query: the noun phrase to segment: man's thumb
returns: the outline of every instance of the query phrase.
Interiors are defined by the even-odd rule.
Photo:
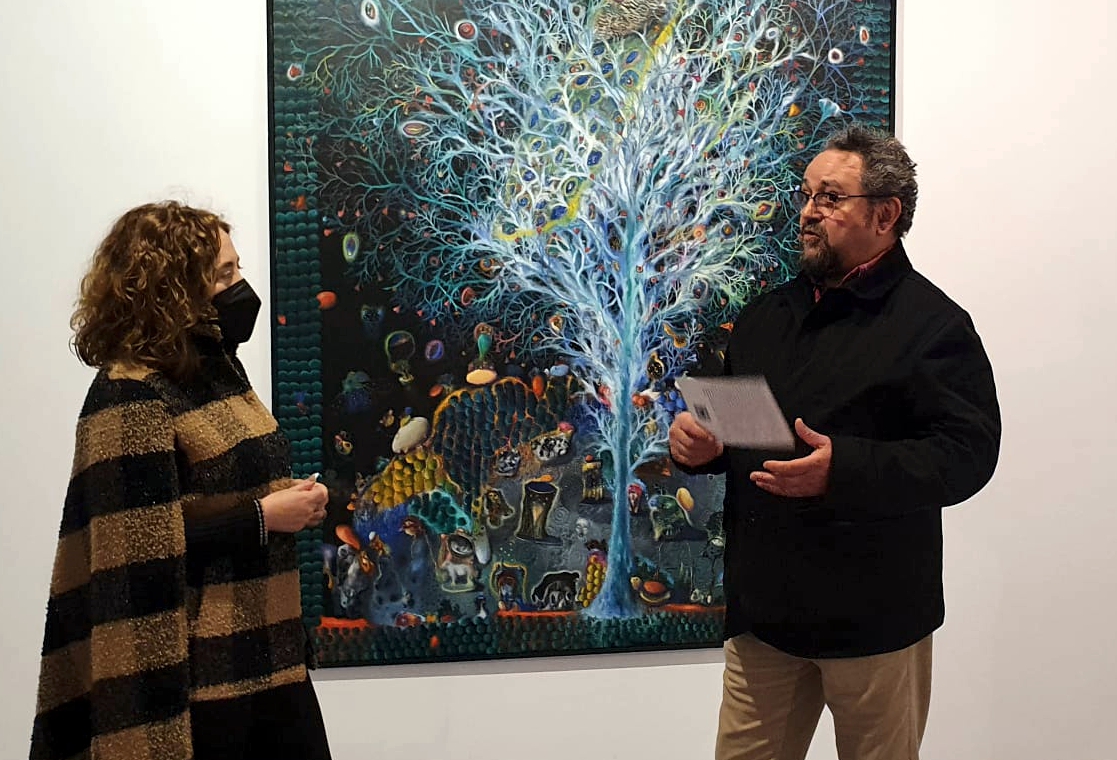
[[[800,438],[810,446],[817,448],[826,444],[828,440],[828,438],[810,428],[803,422],[802,418],[797,418],[795,422],[795,429]]]

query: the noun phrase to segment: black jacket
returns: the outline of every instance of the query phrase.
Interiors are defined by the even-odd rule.
[[[815,499],[789,499],[771,495],[752,484],[748,476],[767,459],[789,459],[789,455],[728,448],[718,464],[727,470],[725,502],[727,637],[747,632],[788,653],[808,657],[862,656],[897,650],[920,640],[943,623],[941,509],[971,497],[992,477],[999,451],[1000,418],[991,366],[968,314],[913,268],[900,244],[864,274],[845,286],[825,291],[816,303],[812,282],[802,276],[754,300],[738,317],[727,349],[725,374],[764,374],[789,421],[801,416],[808,426],[833,439],[829,492]],[[803,443],[797,457],[810,452]]]

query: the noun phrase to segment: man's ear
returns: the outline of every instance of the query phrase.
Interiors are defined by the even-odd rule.
[[[874,214],[875,222],[875,227],[880,234],[887,234],[893,231],[902,211],[902,203],[899,198],[891,197],[878,202],[875,206]]]

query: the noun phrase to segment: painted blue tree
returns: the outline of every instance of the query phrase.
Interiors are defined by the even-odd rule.
[[[721,0],[603,0],[585,5],[562,0],[520,3],[503,0],[466,0],[460,7],[442,8],[398,0],[362,0],[328,9],[339,39],[303,53],[302,65],[324,94],[315,127],[324,138],[306,152],[317,165],[321,196],[348,213],[328,223],[346,239],[344,254],[358,283],[387,283],[398,302],[465,335],[478,320],[495,325],[505,352],[565,364],[583,392],[580,437],[605,462],[614,502],[605,583],[588,612],[599,617],[628,617],[638,612],[630,580],[633,564],[627,495],[640,467],[665,457],[667,430],[676,407],[670,382],[716,345],[738,310],[760,290],[787,278],[795,255],[785,202],[807,157],[815,153],[830,126],[869,109],[863,91],[850,81],[878,42],[857,19],[868,5],[854,0]]]

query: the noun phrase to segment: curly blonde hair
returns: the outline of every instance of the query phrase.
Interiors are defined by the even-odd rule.
[[[114,363],[147,366],[182,380],[197,370],[199,359],[190,334],[198,325],[215,318],[210,293],[216,277],[216,264],[221,244],[220,231],[230,232],[230,226],[216,214],[172,201],[140,205],[121,216],[98,247],[81,282],[80,293],[70,324],[74,332],[71,344],[81,362],[100,369]]]

